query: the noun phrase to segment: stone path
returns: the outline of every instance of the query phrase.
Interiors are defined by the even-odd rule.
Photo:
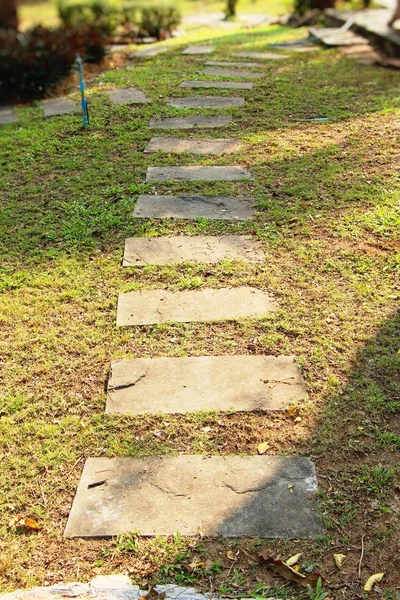
[[[4,107],[0,107],[0,125],[18,122],[19,120],[12,106],[6,106]]]
[[[170,48],[166,47],[149,47],[144,49],[136,51],[137,52],[133,53],[132,57],[152,58],[157,55],[161,53],[165,52]]]
[[[123,293],[119,294],[117,312],[117,326],[125,326],[142,325],[173,322],[209,322],[221,320],[232,320],[242,318],[249,318],[262,317],[276,312],[278,308],[276,302],[269,296],[258,288],[244,287],[220,289],[206,288],[198,290],[172,291],[160,289],[147,289]]]
[[[195,195],[191,196],[185,195],[177,196],[139,195],[133,214],[134,218],[151,218],[155,219],[166,218],[192,219],[201,218],[220,220],[246,221],[252,218],[254,214],[253,200],[251,198],[237,197],[218,197]]]
[[[44,116],[48,117],[64,115],[76,112],[80,110],[79,104],[75,102],[68,98],[55,98],[53,99],[46,99],[41,101],[40,104],[44,112]]]
[[[282,410],[293,404],[297,405],[308,397],[301,374],[292,357],[246,356],[209,356],[182,358],[170,358],[138,359],[112,362],[107,393],[106,412],[128,414],[155,413],[180,413],[215,410],[224,411],[255,411]]]
[[[317,485],[314,465],[308,458],[273,456],[213,456],[185,455],[141,458],[89,458],[86,462],[65,531],[65,537],[103,537],[136,531],[142,535],[170,535],[178,531],[183,535],[207,535],[295,538],[315,536],[323,533],[314,502]],[[137,358],[112,362],[107,389],[106,412],[126,415],[173,414],[213,410],[246,412],[282,410],[302,403],[307,397],[305,383],[293,356],[205,356]],[[212,322],[251,318],[264,318],[277,312],[279,307],[270,293],[254,287],[226,287],[177,291],[147,288],[118,294],[117,327],[132,327],[167,323]],[[260,244],[248,236],[224,235],[218,236],[134,237],[126,240],[122,266],[136,268],[151,265],[215,264],[222,260],[237,260],[254,263],[266,261]],[[154,189],[153,195],[139,195],[133,214],[134,218],[220,219],[232,222],[252,219],[254,211],[252,198],[197,195],[158,195]],[[254,177],[244,166],[163,166],[147,168],[146,181],[154,184],[181,181],[191,182],[250,181]],[[156,137],[151,139],[143,153],[165,153],[220,154],[238,152],[240,140],[195,138]],[[149,128],[180,129],[226,127],[233,121],[231,116],[199,116],[151,119]],[[259,78],[264,71],[239,71],[242,67],[263,69],[264,65],[256,62],[216,61],[207,61],[204,73],[210,76]],[[197,108],[244,107],[244,98],[200,96],[170,99],[167,105],[179,108]],[[182,81],[180,88],[252,90],[253,82],[210,81]],[[261,52],[238,52],[232,56],[259,59],[285,59],[286,55]],[[187,47],[182,54],[199,55],[214,52],[214,46]],[[116,104],[129,89],[109,95]]]
[[[317,489],[314,466],[308,458],[273,456],[219,456],[207,457],[186,455],[169,457],[127,458],[87,458],[65,532],[65,537],[106,537],[135,531],[142,535],[168,535],[179,530],[182,535],[220,535],[226,537],[250,537],[295,539],[322,534],[312,497]]]
[[[143,152],[149,154],[161,151],[163,152],[178,153],[188,152],[194,154],[206,154],[210,155],[225,154],[229,154],[234,153],[240,150],[241,146],[240,142],[230,139],[216,139],[204,140],[173,138],[164,138],[156,137],[151,139],[148,145]]]
[[[148,97],[141,91],[136,88],[123,88],[115,90],[109,91],[108,90],[107,94],[111,100],[114,105],[133,104],[139,104],[146,103],[150,101]]]

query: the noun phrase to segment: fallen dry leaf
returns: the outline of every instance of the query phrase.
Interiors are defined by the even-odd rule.
[[[41,528],[36,520],[30,518],[26,518],[21,515],[17,515],[17,516],[12,518],[9,523],[9,528],[16,527],[24,527],[29,530],[34,531],[40,531]]]
[[[187,565],[186,564],[186,569],[189,573],[193,572],[196,568],[200,568],[205,566],[205,563],[203,562],[193,562]]]
[[[268,442],[264,442],[260,444],[259,444],[257,449],[259,454],[263,454],[269,449],[270,445]]]
[[[374,584],[379,583],[383,579],[384,573],[378,573],[371,575],[366,582],[364,586],[364,591],[371,591]]]
[[[148,591],[148,593],[140,597],[140,600],[164,600],[166,596],[166,592],[162,592],[160,593],[155,590],[153,586],[151,586]]]
[[[294,407],[289,407],[286,411],[286,415],[294,419],[299,416],[300,408],[297,406],[292,406]]]
[[[279,559],[275,559],[271,557],[266,558],[260,554],[256,554],[257,559],[260,564],[272,570],[273,572],[278,574],[286,580],[295,582],[306,588],[309,584],[313,588],[315,588],[319,579],[322,581],[322,585],[326,585],[326,581],[320,573],[316,572],[304,575],[298,572]]]
[[[342,554],[333,554],[334,561],[337,568],[340,569],[341,569],[343,563],[346,557],[346,555]]]
[[[236,560],[236,556],[234,555],[232,551],[228,551],[227,550],[226,555],[229,560],[235,561]]]
[[[299,561],[299,560],[303,554],[304,553],[300,553],[290,557],[286,562],[285,564],[290,567],[292,567],[298,563]]]

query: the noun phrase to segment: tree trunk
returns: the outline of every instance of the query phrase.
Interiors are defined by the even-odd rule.
[[[18,30],[17,0],[0,0],[0,29],[9,29]]]
[[[227,0],[226,5],[225,14],[225,18],[229,19],[230,18],[236,17],[236,6],[238,2],[238,0]]]

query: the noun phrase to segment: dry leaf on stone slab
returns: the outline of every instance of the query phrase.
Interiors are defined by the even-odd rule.
[[[268,442],[264,442],[260,444],[259,444],[257,449],[259,454],[263,454],[269,449],[270,445]]]
[[[148,591],[148,593],[140,597],[140,600],[164,600],[166,596],[166,592],[162,592],[160,593],[155,590],[154,587],[151,586]]]
[[[270,569],[288,581],[293,581],[304,587],[309,585],[313,588],[315,588],[319,579],[321,579],[323,587],[327,583],[323,576],[320,573],[316,572],[304,575],[298,572],[279,559],[275,559],[271,557],[266,558],[260,554],[256,554],[257,559],[260,564]]]
[[[375,583],[380,583],[382,579],[383,579],[384,573],[376,573],[369,577],[364,586],[364,591],[371,591]]]
[[[343,563],[346,557],[346,555],[342,554],[333,554],[334,561],[337,568],[340,569],[341,569]]]
[[[299,560],[303,554],[304,553],[300,553],[290,557],[286,562],[286,565],[290,567],[292,567],[298,563],[299,561]]]

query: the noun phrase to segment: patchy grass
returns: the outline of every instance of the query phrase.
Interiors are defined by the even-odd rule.
[[[273,595],[278,598],[305,598],[298,590],[283,588],[280,580],[255,565],[250,553],[256,549],[284,558],[303,550],[304,567],[321,569],[331,582],[330,598],[340,598],[361,593],[363,581],[373,572],[385,571],[383,598],[395,598],[397,581],[396,552],[399,507],[396,456],[400,437],[399,318],[394,304],[399,290],[398,198],[399,194],[398,157],[399,101],[397,72],[353,63],[336,51],[319,51],[265,64],[265,75],[246,96],[245,108],[217,112],[235,116],[223,135],[243,140],[243,150],[237,155],[211,158],[157,154],[149,157],[141,152],[153,134],[147,127],[149,117],[196,113],[166,107],[166,97],[193,94],[178,87],[183,78],[198,78],[203,58],[183,58],[178,51],[190,41],[215,41],[219,59],[238,49],[260,50],[268,43],[305,34],[273,26],[252,31],[199,29],[189,38],[172,41],[170,53],[95,77],[90,86],[92,126],[84,132],[77,116],[66,116],[44,121],[37,106],[18,108],[21,123],[0,128],[2,178],[0,182],[1,400],[0,410],[1,496],[0,578],[4,589],[77,579],[87,580],[99,573],[128,572],[140,584],[170,581],[196,585],[231,595]],[[174,453],[253,454],[262,441],[270,441],[271,453],[311,455],[316,461],[320,485],[319,506],[326,534],[313,541],[224,540],[168,538],[142,539],[134,534],[109,541],[64,540],[62,534],[86,456],[143,456]],[[196,413],[184,416],[132,417],[104,416],[104,387],[111,359],[126,357],[238,354],[294,354],[303,370],[310,398],[297,423],[284,412],[257,414]],[[254,285],[276,295],[281,310],[269,318],[207,324],[174,324],[116,329],[116,297],[121,290],[155,287],[183,288]],[[266,251],[266,264],[254,265],[225,261],[212,268],[203,264],[121,269],[123,242],[127,236],[219,234],[226,232],[254,234]],[[133,220],[131,214],[139,193],[170,193],[241,194],[254,196],[259,210],[253,222],[240,223]],[[254,182],[145,184],[147,166],[238,163],[252,170]],[[107,88],[139,85],[154,101],[142,107],[112,107],[103,93]],[[43,529],[37,534],[25,534],[7,526],[17,513],[38,519]],[[175,136],[220,137],[221,131],[171,132]],[[332,552],[347,554],[345,571],[334,569]],[[325,116],[328,122],[310,124],[303,119]],[[362,545],[364,553],[360,579],[358,573]],[[231,91],[215,90],[215,94],[229,95]]]

